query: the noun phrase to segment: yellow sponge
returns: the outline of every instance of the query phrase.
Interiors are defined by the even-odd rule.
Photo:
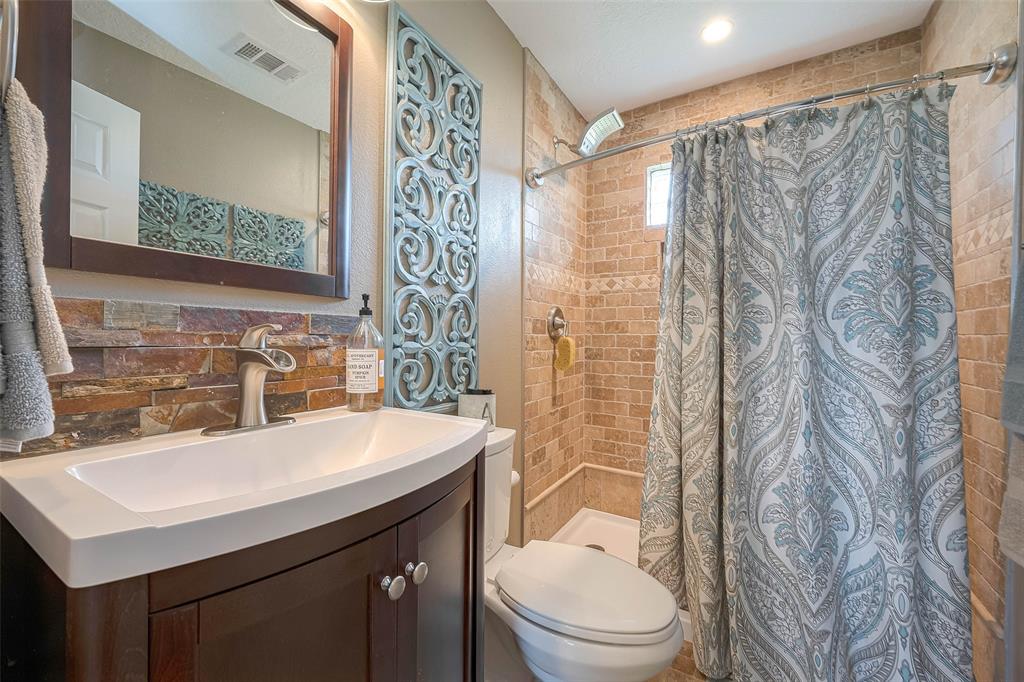
[[[570,337],[566,336],[562,336],[555,343],[553,364],[555,369],[563,371],[570,369],[575,362],[576,352],[575,341]]]

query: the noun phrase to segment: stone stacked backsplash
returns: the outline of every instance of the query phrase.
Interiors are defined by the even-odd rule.
[[[21,457],[233,422],[237,406],[237,380],[234,349],[243,331],[253,324],[278,323],[283,329],[269,338],[269,345],[289,351],[296,358],[297,370],[286,374],[270,373],[265,390],[268,413],[278,415],[345,405],[345,341],[359,319],[349,316],[245,310],[128,301],[61,298],[56,303],[74,363],[74,373],[49,378],[56,418],[53,436],[25,443]],[[19,456],[5,452],[4,459]]]

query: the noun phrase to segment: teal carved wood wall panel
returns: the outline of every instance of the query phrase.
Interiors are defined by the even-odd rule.
[[[228,204],[208,197],[178,190],[172,187],[142,180],[139,184],[139,221],[138,236],[140,245],[209,256],[227,256]]]
[[[404,13],[393,2],[389,19],[388,175],[385,221],[385,331],[388,368],[385,401],[395,406],[442,411],[453,411],[459,394],[478,383],[478,255],[481,84]]]
[[[303,269],[305,261],[305,223],[300,220],[250,208],[236,203],[233,207],[232,232],[232,251],[234,259],[294,269]]]
[[[230,205],[217,199],[179,190],[170,186],[144,180],[139,183],[139,245],[209,256],[223,257],[279,267],[302,270],[306,263],[306,226],[302,220],[256,209],[239,204]],[[310,238],[316,239],[315,232]]]

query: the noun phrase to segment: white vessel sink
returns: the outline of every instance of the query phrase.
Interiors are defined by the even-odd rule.
[[[0,511],[69,587],[84,587],[160,570],[276,539],[349,516],[416,490],[459,468],[485,447],[487,429],[483,421],[386,408],[369,414],[336,409],[298,415],[296,423],[222,437],[205,437],[194,431],[0,464]]]

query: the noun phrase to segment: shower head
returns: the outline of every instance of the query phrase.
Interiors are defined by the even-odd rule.
[[[623,128],[624,124],[621,117],[614,107],[603,112],[586,126],[574,151],[584,157],[591,156],[602,142],[613,133]]]
[[[574,145],[563,139],[555,136],[553,141],[556,152],[559,145],[564,145],[579,156],[588,157],[594,153],[599,145],[613,133],[622,129],[624,125],[620,115],[614,107],[603,112],[596,118],[588,123],[581,136],[578,144]]]

